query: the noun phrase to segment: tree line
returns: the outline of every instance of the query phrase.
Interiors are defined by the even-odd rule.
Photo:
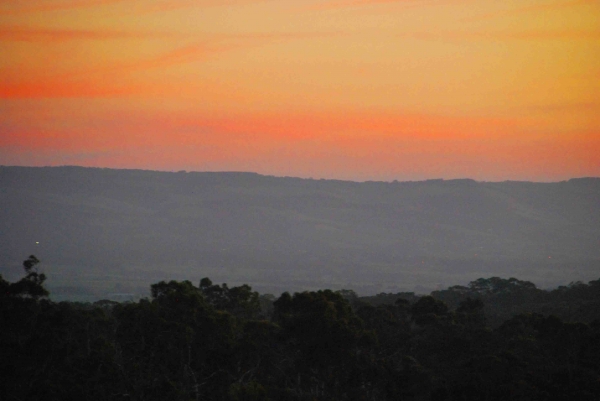
[[[279,297],[258,294],[248,285],[233,287],[215,284],[205,277],[196,285],[189,281],[164,281],[151,285],[151,298],[125,304],[104,300],[89,304],[50,301],[44,285],[46,277],[37,271],[38,260],[33,255],[24,262],[25,276],[14,284],[0,278],[0,400],[166,400],[433,400],[598,400],[600,384],[600,280],[561,287],[552,291],[539,290],[531,283],[514,279],[489,278],[472,281],[467,287],[457,286],[425,296],[405,293],[359,297],[351,290],[334,291],[328,290],[284,293]]]

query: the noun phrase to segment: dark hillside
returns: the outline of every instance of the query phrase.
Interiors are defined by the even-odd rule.
[[[144,293],[149,284],[165,278],[197,278],[209,276],[219,281],[245,282],[264,292],[324,287],[339,288],[352,286],[360,293],[412,291],[422,292],[472,280],[477,277],[514,276],[535,282],[541,288],[575,280],[596,279],[600,270],[600,178],[575,179],[557,183],[504,182],[491,183],[468,180],[433,180],[418,182],[358,182],[269,177],[251,173],[179,173],[70,167],[46,168],[0,167],[0,274],[10,279],[21,273],[14,261],[33,252],[45,261],[46,274],[53,276],[51,292],[57,297],[70,293],[102,297],[109,293]]]

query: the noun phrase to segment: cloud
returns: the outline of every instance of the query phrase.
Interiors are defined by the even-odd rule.
[[[47,79],[43,81],[20,83],[0,83],[0,99],[45,98],[76,98],[81,97],[94,98],[122,96],[135,94],[140,92],[140,88],[136,88],[131,86],[122,86],[93,81],[75,82],[71,82],[67,80],[57,79],[49,80]]]
[[[600,40],[600,30],[595,31],[589,30],[556,30],[554,31],[534,31],[518,32],[502,34],[491,34],[491,38],[496,37],[502,39],[538,40]]]
[[[267,2],[273,0],[170,0],[154,1],[150,2],[146,1],[124,0],[73,0],[67,1],[45,0],[30,0],[24,1],[4,0],[0,0],[0,15],[14,15],[58,11],[65,11],[111,5],[120,3],[133,10],[137,13],[142,12],[147,12],[151,13],[171,11],[188,8],[203,7],[224,7]]]
[[[489,40],[493,41],[516,40],[600,40],[600,30],[587,30],[566,29],[562,30],[547,30],[533,31],[511,32],[494,32],[490,31],[468,32],[453,31],[437,32],[414,32],[398,35],[404,38],[411,38],[425,40],[448,41],[466,40],[471,41]]]
[[[465,21],[473,21],[507,17],[524,14],[564,9],[565,8],[570,8],[583,5],[598,5],[598,0],[570,0],[556,3],[536,4],[513,9],[484,14],[477,16],[465,19]]]
[[[596,102],[590,102],[568,103],[556,103],[532,106],[527,109],[540,112],[546,113],[551,112],[592,112],[597,113],[598,110],[600,110],[600,101]],[[598,121],[600,121],[600,116],[598,116]]]
[[[102,40],[171,38],[191,40],[200,35],[191,32],[187,33],[173,32],[128,31],[120,30],[92,29],[88,30],[82,29],[61,28],[26,26],[0,26],[0,41],[54,42],[74,40]],[[260,40],[266,41],[279,40],[308,39],[337,36],[345,35],[344,33],[336,32],[252,32],[243,34],[201,34],[204,37],[214,41],[233,40],[237,41]]]
[[[373,140],[394,140],[398,138],[405,140],[434,141],[444,140],[449,137],[455,140],[467,140],[485,132],[489,139],[494,136],[493,131],[498,128],[513,129],[519,126],[519,120],[484,117],[459,117],[424,114],[373,112],[355,110],[353,111],[339,111],[296,113],[292,112],[279,114],[257,113],[246,115],[242,114],[222,117],[210,117],[182,116],[176,119],[177,126],[188,130],[195,128],[209,128],[224,138],[246,136],[254,140],[292,142],[330,141],[347,140],[351,138],[369,138]]]
[[[339,35],[339,33],[265,33],[259,32],[239,35],[205,35],[205,39],[193,41],[184,46],[179,46],[151,57],[147,57],[127,62],[116,59],[111,62],[104,61],[95,65],[91,63],[65,73],[49,73],[37,78],[22,76],[15,82],[6,79],[0,83],[0,98],[10,99],[23,98],[65,98],[84,97],[88,98],[105,97],[116,97],[136,95],[153,95],[166,88],[156,83],[132,85],[129,79],[131,73],[150,70],[158,70],[180,65],[205,61],[221,53],[258,46],[280,41],[298,40]],[[95,31],[8,28],[0,30],[0,40],[34,40],[43,42],[50,41],[81,40],[98,40],[132,38],[145,38],[152,35],[158,36],[161,34],[108,31]]]
[[[90,30],[68,29],[45,28],[14,26],[0,27],[0,41],[16,41],[39,42],[57,42],[73,40],[101,40],[124,39],[148,39],[153,37],[166,36],[166,34],[161,34],[145,32],[133,32],[106,30]]]
[[[43,164],[61,164],[67,154],[73,161],[79,157],[83,165],[178,169],[240,169],[292,175],[304,174],[311,175],[353,174],[351,166],[358,166],[357,171],[371,168],[388,173],[426,168],[427,164],[438,165],[439,172],[452,173],[466,162],[471,171],[486,170],[488,176],[493,172],[499,177],[507,177],[505,169],[519,166],[521,173],[542,176],[550,171],[569,175],[565,171],[581,171],[588,175],[600,171],[597,156],[600,146],[599,138],[593,130],[570,130],[561,135],[550,135],[533,120],[520,118],[506,119],[471,116],[446,116],[397,112],[347,110],[303,112],[223,113],[219,115],[206,111],[130,111],[89,107],[103,102],[84,103],[90,111],[83,114],[76,113],[82,102],[75,100],[64,100],[60,106],[47,102],[51,110],[45,114],[33,101],[33,109],[19,107],[16,113],[0,113],[0,152],[10,156],[9,160],[30,165],[35,158],[43,156]]]
[[[0,15],[10,15],[42,12],[59,11],[107,5],[118,3],[126,3],[126,0],[73,0],[64,2],[50,1],[39,1],[34,0],[22,1],[17,2],[12,0],[5,1],[0,1]],[[7,2],[9,5],[5,6]]]
[[[340,34],[304,33],[250,33],[239,35],[209,35],[203,40],[197,41],[187,45],[178,47],[174,49],[151,58],[148,58],[125,64],[119,64],[109,67],[96,70],[86,70],[86,75],[102,72],[111,73],[118,72],[122,73],[161,68],[203,61],[219,54],[231,51],[253,47],[284,40],[296,40],[334,35]]]
[[[493,169],[500,177],[507,177],[505,169],[518,166],[522,174],[535,172],[546,173],[553,170],[564,173],[567,168],[590,172],[600,171],[596,155],[600,145],[596,136],[582,132],[566,135],[548,135],[538,132],[529,133],[513,125],[514,121],[501,121],[489,118],[451,117],[394,113],[371,113],[365,112],[249,114],[218,118],[208,113],[142,113],[90,114],[73,122],[66,110],[58,121],[41,124],[20,120],[17,125],[4,132],[0,128],[0,154],[4,151],[15,161],[31,164],[33,158],[42,157],[45,164],[61,164],[66,156],[85,165],[178,169],[194,169],[221,168],[310,175],[352,174],[350,166],[360,166],[357,170],[373,169],[390,173],[404,170],[427,169],[427,165],[436,165],[439,172],[459,174],[464,163],[469,164],[469,171],[477,171],[486,166],[488,177]]]
[[[144,6],[142,12],[154,13],[159,12],[166,12],[188,8],[203,7],[224,7],[237,6],[251,4],[265,3],[274,0],[177,0],[179,1],[169,0],[160,2],[153,5]]]
[[[170,66],[195,62],[206,59],[210,55],[230,50],[234,47],[208,41],[189,45],[172,50],[155,57],[125,65],[116,66],[110,70],[127,71],[135,71],[156,68],[161,68]]]
[[[350,8],[371,6],[375,5],[392,4],[400,4],[409,7],[415,7],[450,4],[462,3],[466,0],[339,0],[337,1],[326,1],[319,4],[314,4],[305,8],[316,11],[321,10],[330,10]]]

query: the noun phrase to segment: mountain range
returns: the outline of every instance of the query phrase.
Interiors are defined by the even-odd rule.
[[[22,276],[21,261],[35,253],[48,279],[47,286],[56,299],[96,299],[118,294],[147,295],[149,284],[162,280],[188,279],[196,284],[203,277],[232,284],[246,283],[265,293],[321,288],[351,288],[364,295],[382,292],[411,291],[421,293],[483,277],[517,277],[547,288],[572,281],[597,279],[600,275],[600,178],[577,178],[560,182],[478,182],[470,179],[405,182],[360,182],[277,177],[241,172],[169,172],[73,167],[0,167],[0,273],[9,280]]]

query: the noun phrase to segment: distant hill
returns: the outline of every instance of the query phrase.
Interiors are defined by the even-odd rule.
[[[146,293],[149,284],[162,279],[189,279],[195,282],[208,275],[214,282],[247,283],[264,292],[321,288],[352,288],[363,294],[406,290],[424,292],[454,284],[464,284],[479,277],[514,276],[545,288],[575,280],[592,280],[600,277],[600,178],[582,178],[556,183],[508,182],[477,182],[469,179],[410,182],[359,182],[270,177],[251,173],[166,172],[68,167],[41,168],[21,167],[0,167],[0,274],[11,280],[21,275],[20,262],[33,253],[41,260],[51,292],[57,297],[99,298],[111,294]]]

